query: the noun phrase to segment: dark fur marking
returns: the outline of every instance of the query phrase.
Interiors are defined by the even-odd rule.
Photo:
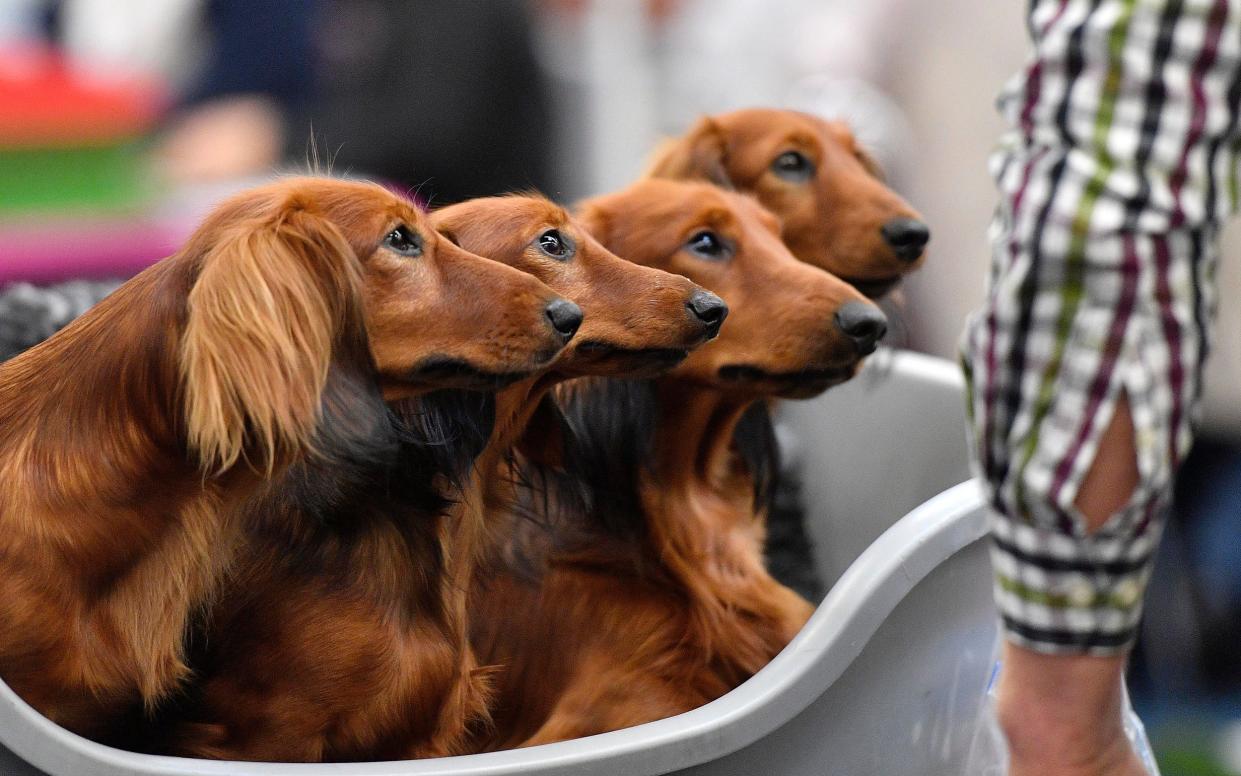
[[[769,409],[766,403],[760,401],[753,404],[746,410],[735,428],[733,442],[736,452],[745,464],[753,481],[755,510],[760,513],[770,511],[778,482],[780,470],[779,450]]]
[[[640,477],[650,471],[654,440],[661,414],[652,380],[590,379],[577,382],[562,402],[539,410],[543,418],[559,417],[563,449],[562,466],[547,466],[525,459],[518,470],[520,491],[524,495],[517,514],[535,523],[543,522],[557,533],[558,545],[590,541],[583,533],[601,533],[624,541],[645,535],[646,526],[639,491]],[[733,444],[754,482],[754,508],[759,511],[768,511],[777,488],[779,469],[779,452],[769,412],[765,403],[757,402],[746,411],[735,430]],[[525,555],[517,548],[518,573],[536,574],[539,558]]]
[[[529,376],[528,372],[495,373],[481,370],[464,360],[446,357],[434,357],[425,360],[413,368],[407,377],[410,382],[433,382],[437,384],[451,384],[461,389],[480,390],[499,390],[523,379]],[[540,362],[550,361],[555,356],[555,351],[539,355]]]

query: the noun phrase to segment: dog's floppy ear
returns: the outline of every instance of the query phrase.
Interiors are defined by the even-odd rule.
[[[574,210],[574,217],[596,241],[604,245],[609,245],[611,241],[611,219],[604,203],[606,195],[582,201],[578,203]]]
[[[349,244],[333,224],[292,201],[271,216],[225,225],[202,257],[199,274],[189,294],[186,325],[180,351],[188,439],[206,471],[221,472],[243,459],[268,474],[289,452],[310,450],[335,341],[360,314],[360,267]]]
[[[644,177],[683,180],[704,180],[725,188],[733,188],[733,183],[727,171],[726,161],[727,145],[725,133],[722,127],[709,117],[703,117],[682,137],[666,141],[656,149]]]

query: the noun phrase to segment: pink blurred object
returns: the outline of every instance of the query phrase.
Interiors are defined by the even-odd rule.
[[[18,281],[45,283],[74,279],[105,279],[129,277],[179,250],[209,212],[238,191],[270,182],[271,176],[255,177],[172,189],[164,193],[157,204],[144,213],[128,216],[51,216],[20,221],[0,219],[0,287]],[[408,188],[386,181],[378,181],[382,186],[426,209],[426,203]]]
[[[47,283],[78,278],[114,278],[131,276],[176,251],[191,231],[192,225],[182,221],[136,220],[78,220],[22,225],[7,224],[0,227],[0,286],[17,281]]]

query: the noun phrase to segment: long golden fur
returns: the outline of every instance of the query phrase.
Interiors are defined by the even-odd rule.
[[[511,303],[502,310],[475,302],[469,275],[441,283],[432,260],[417,262],[383,249],[386,234],[421,217],[411,204],[373,185],[300,177],[239,194],[212,213],[180,252],[136,277],[52,339],[0,366],[0,676],[47,717],[80,733],[105,738],[172,694],[186,678],[185,634],[215,596],[231,564],[247,504],[293,467],[319,457],[327,426],[345,434],[366,424],[350,411],[353,401],[366,405],[366,393],[332,389],[333,374],[396,396],[415,393],[419,370],[438,364],[447,331],[467,323],[492,328],[497,335],[470,348],[467,359],[480,370],[521,373],[549,362],[565,342],[548,328],[543,309],[555,296],[524,273],[473,258]]]

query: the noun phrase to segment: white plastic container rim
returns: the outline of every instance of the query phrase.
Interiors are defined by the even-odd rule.
[[[884,621],[917,583],[960,550],[986,536],[985,506],[980,488],[973,481],[959,484],[924,503],[893,525],[859,556],[829,592],[804,629],[776,659],[743,685],[716,701],[685,714],[623,730],[565,742],[500,752],[413,761],[318,764],[241,763],[135,754],[102,745],[76,735],[45,719],[0,681],[0,741],[22,759],[53,776],[225,776],[496,776],[541,774],[643,776],[689,767],[727,755],[761,738],[793,718],[842,675]]]

